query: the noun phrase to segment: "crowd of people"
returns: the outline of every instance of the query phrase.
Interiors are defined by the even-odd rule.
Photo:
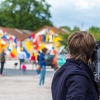
[[[32,65],[32,70],[36,70],[36,72],[38,75],[40,79],[39,80],[39,86],[43,86],[45,81],[46,67],[46,60],[45,56],[47,52],[47,48],[43,48],[42,51],[43,52],[38,52],[38,54],[37,58],[33,52],[32,55],[30,57],[30,61]],[[19,60],[20,64],[20,71],[22,68],[23,74],[26,74],[26,69],[27,67],[24,62],[25,62],[25,54],[23,50],[21,50],[21,51],[18,55]]]
[[[38,75],[40,79],[39,80],[39,86],[43,86],[44,85],[46,70],[46,60],[45,56],[47,52],[47,48],[43,48],[41,53],[39,50],[37,58],[33,52],[29,59],[31,64],[32,64],[32,70],[36,70],[36,72]],[[26,72],[27,66],[26,67],[25,60],[26,56],[24,51],[22,50],[24,49],[21,49],[18,55],[19,62],[19,69],[22,70],[22,71],[25,76]],[[0,73],[1,76],[4,76],[3,71],[5,62],[6,58],[5,60],[6,57],[4,49],[2,49],[2,52],[0,54],[0,60],[1,64]],[[18,64],[18,63],[15,63],[16,67]]]

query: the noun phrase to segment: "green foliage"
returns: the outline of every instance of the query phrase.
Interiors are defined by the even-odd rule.
[[[44,26],[44,25],[48,25],[52,26],[52,22],[50,20],[51,16],[49,8],[52,6],[50,5],[43,0],[37,1],[39,0],[3,0],[5,1],[1,3],[0,6],[0,26],[9,27],[13,27],[23,29],[36,30]]]
[[[100,40],[100,28],[93,26],[91,27],[90,27],[88,31],[92,34],[93,34],[95,38],[97,41]]]
[[[58,35],[60,36],[62,40],[59,41],[60,44],[66,48],[67,48],[67,42],[68,36],[71,34],[65,33],[67,34],[62,33]]]
[[[64,29],[68,32],[66,33],[69,33],[71,32],[71,28],[68,26],[61,26],[63,27],[59,27]]]
[[[76,26],[71,30],[71,32],[80,31],[80,28]]]
[[[70,34],[71,34],[76,31],[80,31],[80,28],[76,26],[72,29],[68,26],[62,26],[61,28],[65,29],[67,33],[66,34],[64,33],[59,34],[59,36],[60,36],[62,40],[59,41],[59,43],[67,49],[67,40]]]
[[[80,28],[76,26],[71,30],[71,28],[67,26],[63,26],[60,28],[64,28],[67,32],[66,34],[62,34],[58,35],[63,39],[60,41],[59,41],[61,45],[65,46],[67,49],[67,40],[69,35],[76,31],[80,31]],[[93,26],[91,27],[87,30],[87,31],[93,35],[95,37],[96,41],[100,40],[100,28],[98,27]]]

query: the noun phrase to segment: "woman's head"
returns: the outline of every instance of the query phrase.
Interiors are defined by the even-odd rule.
[[[46,54],[48,49],[47,48],[43,48],[42,51],[45,55]]]
[[[68,46],[69,52],[71,56],[72,57],[76,59],[81,60],[85,62],[87,62],[91,57],[96,46],[96,42],[93,36],[89,33],[85,31],[78,31],[80,32],[75,32],[69,36],[68,41]]]

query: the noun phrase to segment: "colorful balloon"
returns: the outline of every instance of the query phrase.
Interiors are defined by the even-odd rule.
[[[26,49],[29,53],[33,48],[33,45],[31,41],[27,41],[26,44]]]
[[[11,52],[10,54],[11,58],[15,58],[16,56]]]

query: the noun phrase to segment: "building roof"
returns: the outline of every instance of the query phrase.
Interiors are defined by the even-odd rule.
[[[47,28],[54,31],[54,32],[58,34],[61,33],[67,33],[65,31],[60,28],[58,28],[50,26],[45,26],[41,28],[34,32],[35,33],[36,33],[46,28]]]
[[[45,26],[35,31],[31,34],[28,35],[23,38],[24,39],[25,39],[32,35],[33,34],[35,34],[44,29],[47,28],[54,31],[56,34],[63,33],[68,33],[66,31],[60,28],[58,28],[50,26]]]
[[[30,36],[28,35],[32,33],[32,32],[28,30],[24,30],[20,29],[12,28],[0,27],[1,30],[3,30],[9,34],[10,34],[16,37],[21,40],[24,40],[25,37]]]
[[[32,32],[28,30],[19,29],[13,28],[4,27],[0,27],[1,30],[3,30],[9,34],[10,34],[16,37],[22,41],[26,39],[33,34],[35,34],[40,31],[46,28],[47,28],[54,31],[56,34],[63,33],[67,33],[67,32],[60,28],[53,27],[49,26],[45,26],[41,28],[36,31]]]

